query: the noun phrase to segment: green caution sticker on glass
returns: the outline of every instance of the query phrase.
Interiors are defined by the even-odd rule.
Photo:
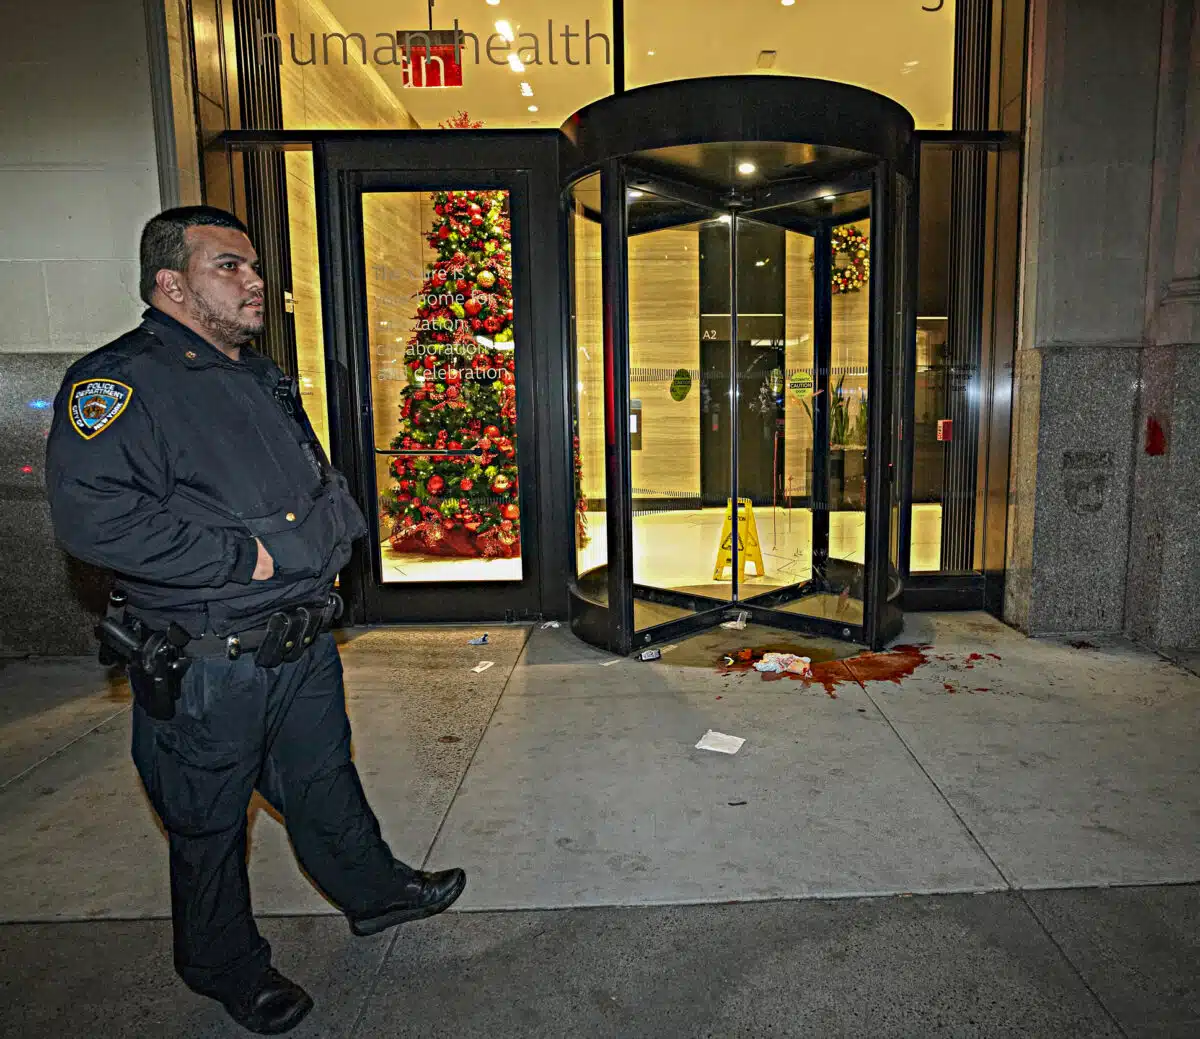
[[[813,378],[810,372],[798,371],[789,378],[789,388],[797,400],[804,401],[813,395]]]
[[[677,402],[683,401],[689,394],[692,384],[692,378],[690,372],[685,369],[679,369],[675,374],[671,382],[670,391],[671,397]]]

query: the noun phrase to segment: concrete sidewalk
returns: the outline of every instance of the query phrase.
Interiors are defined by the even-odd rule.
[[[251,885],[280,967],[311,987],[321,1007],[297,1035],[1146,1035],[1200,1036],[1200,887],[1200,677],[1120,640],[1027,640],[982,614],[911,615],[902,642],[926,645],[925,662],[898,682],[871,680],[869,662],[846,661],[846,680],[832,687],[717,673],[711,658],[682,647],[653,664],[608,658],[560,629],[490,628],[488,647],[466,646],[475,629],[380,629],[351,636],[343,647],[358,766],[393,850],[411,863],[466,866],[472,879],[455,913],[392,935],[358,941],[297,871],[281,824],[254,805]],[[234,1035],[236,1030],[170,976],[165,846],[128,758],[128,693],[89,661],[0,662],[0,826],[0,942],[5,947],[0,1022],[22,1035]],[[693,749],[708,728],[747,739],[733,757]],[[726,632],[731,650],[771,634]]]

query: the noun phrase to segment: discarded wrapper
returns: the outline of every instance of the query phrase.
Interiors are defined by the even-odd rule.
[[[645,649],[639,655],[639,659],[645,661],[651,661],[660,659],[662,654],[660,649]]]
[[[732,736],[709,730],[696,745],[696,749],[709,750],[729,754],[736,754],[745,742],[744,738]]]
[[[552,621],[547,621],[540,625],[542,629],[555,629],[561,626],[559,621],[551,620]]]
[[[748,612],[742,610],[734,620],[729,621],[722,623],[721,627],[725,629],[736,630],[744,630],[749,616]]]
[[[787,672],[805,677],[811,677],[811,659],[793,654],[773,652],[766,652],[762,659],[753,665],[758,672],[777,673]]]
[[[488,634],[484,633],[482,636],[469,640],[468,645],[478,646],[479,645],[488,645]]]
[[[491,661],[483,661],[471,670],[475,673],[480,673],[487,670],[495,664]]]

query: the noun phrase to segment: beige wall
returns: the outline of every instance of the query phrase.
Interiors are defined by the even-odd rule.
[[[102,4],[68,0],[57,4],[5,3],[0,21],[0,61],[7,104],[0,106],[0,314],[0,352],[84,352],[105,343],[136,324],[143,305],[138,296],[138,241],[141,225],[158,211],[160,198],[144,11],[138,0]]]
[[[585,219],[580,215],[574,221],[574,311],[576,334],[576,394],[582,475],[582,489],[585,497],[595,500],[605,498],[605,438],[604,415],[603,324],[601,266],[601,232],[599,224]]]
[[[700,397],[699,375],[699,231],[695,226],[656,231],[631,238],[628,243],[629,329],[631,381],[630,398],[641,401],[642,448],[631,453],[631,474],[634,497],[700,495],[699,419]],[[679,403],[670,396],[671,381],[679,369],[690,371],[694,383],[686,398]]]

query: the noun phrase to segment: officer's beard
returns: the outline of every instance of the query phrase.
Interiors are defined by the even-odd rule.
[[[249,342],[262,333],[265,324],[261,314],[248,317],[242,315],[246,313],[240,305],[236,317],[223,313],[200,292],[192,292],[189,302],[189,308],[195,321],[207,329],[212,337],[226,347],[239,347]]]

